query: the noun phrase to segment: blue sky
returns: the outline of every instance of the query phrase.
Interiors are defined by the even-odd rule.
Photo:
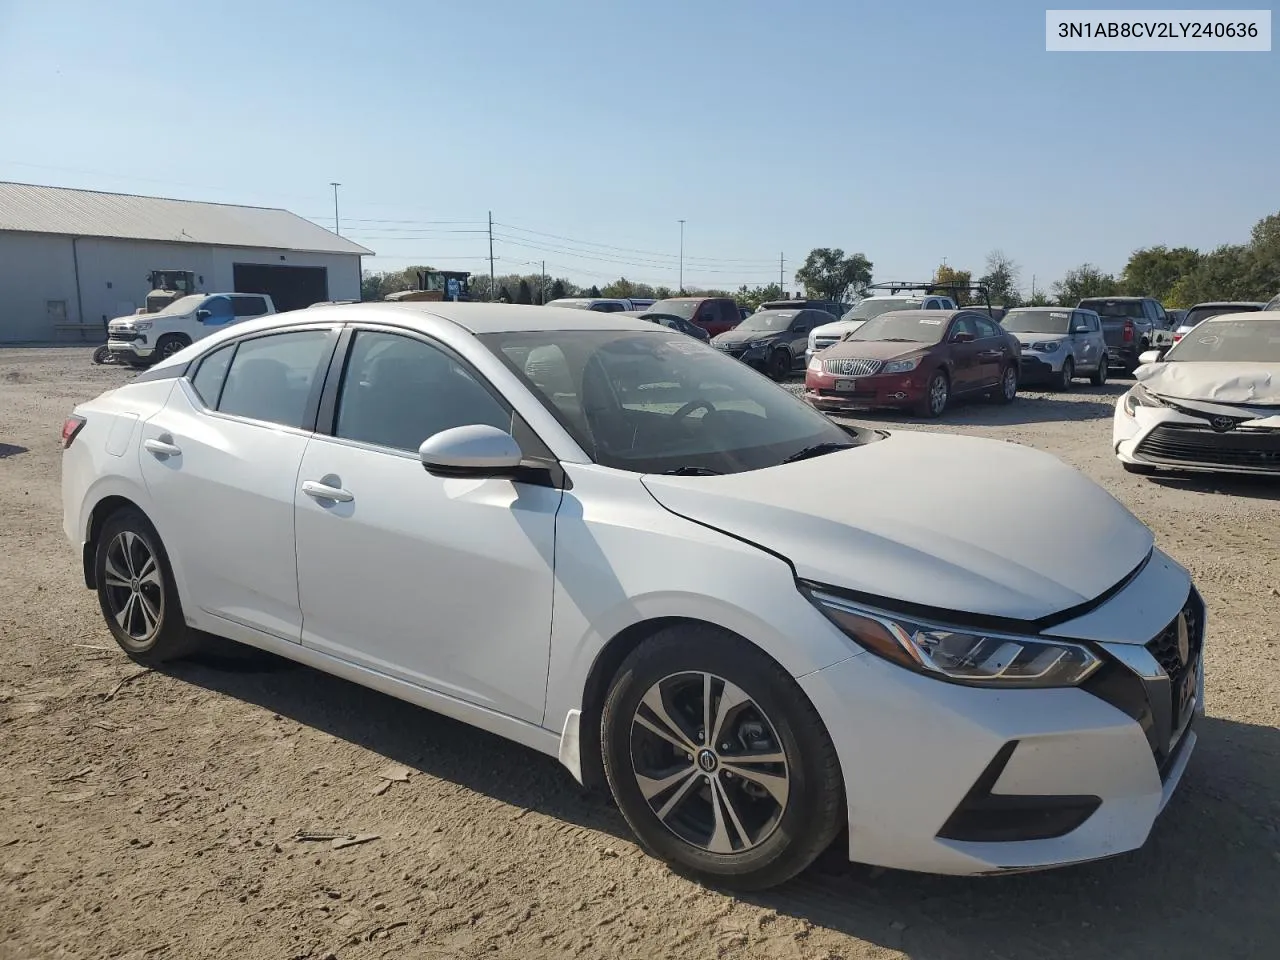
[[[1042,287],[1084,260],[1118,271],[1134,247],[1162,243],[1207,247],[1244,240],[1255,220],[1280,209],[1280,54],[1052,54],[1044,52],[1044,7],[1026,3],[655,0],[617,4],[583,0],[428,2],[224,2],[201,4],[0,0],[0,179],[282,207],[332,226],[331,180],[340,180],[343,231],[380,254],[365,265],[377,269],[416,263],[488,271],[484,220],[493,210],[500,273],[546,258],[548,271],[588,283],[618,276],[675,285],[680,218],[685,225],[685,283],[732,287],[778,279],[778,254],[785,253],[787,282],[809,248],[828,245],[868,254],[878,279],[923,279],[941,261],[980,272],[987,251],[1001,247]]]

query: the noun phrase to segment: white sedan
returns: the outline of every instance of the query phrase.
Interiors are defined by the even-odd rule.
[[[1280,312],[1264,311],[1217,315],[1201,321],[1166,352],[1150,351],[1141,356],[1142,365],[1135,371],[1136,385],[1119,400],[1113,419],[1113,448],[1126,471],[1151,474],[1160,469],[1280,476]]]
[[[649,323],[577,310],[477,304],[409,303],[317,307],[238,325],[187,348],[126,385],[79,406],[63,427],[65,526],[112,635],[131,657],[148,664],[189,653],[204,631],[268,650],[462,720],[556,757],[578,781],[607,784],[645,849],[703,880],[750,889],[780,883],[806,867],[847,826],[851,860],[949,875],[999,873],[1092,860],[1140,847],[1186,769],[1202,698],[1204,607],[1185,570],[1153,546],[1151,533],[1107,493],[1051,456],[1022,446],[973,438],[841,428],[749,368],[686,336]]]

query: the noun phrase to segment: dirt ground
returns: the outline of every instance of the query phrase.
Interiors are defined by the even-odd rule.
[[[311,670],[272,661],[218,657],[143,674],[115,648],[60,529],[59,428],[73,404],[128,379],[129,371],[91,366],[88,349],[0,349],[0,958],[281,959],[432,957],[912,958],[922,960],[985,958],[1277,957],[1280,939],[1280,485],[1212,480],[1153,480],[1126,475],[1109,453],[1110,416],[1123,382],[1058,395],[1029,392],[1008,408],[974,404],[953,409],[937,429],[1005,438],[1052,451],[1099,481],[1155,530],[1159,544],[1192,570],[1208,602],[1207,720],[1184,783],[1141,851],[1104,862],[1047,873],[984,879],[935,878],[849,866],[832,854],[786,888],[738,899],[682,880],[638,850],[608,798],[583,793],[555,761],[452,721]],[[325,840],[296,839],[302,831],[377,836],[341,850]],[[880,425],[914,427],[900,418],[883,417]]]

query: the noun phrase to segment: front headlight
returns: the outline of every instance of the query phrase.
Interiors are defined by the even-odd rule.
[[[816,343],[817,339],[816,332],[811,332],[808,338],[807,343],[808,350],[813,351],[816,347]]]
[[[1032,345],[1033,350],[1043,352],[1055,352],[1061,345],[1061,341],[1048,341],[1046,342],[1037,342]]]
[[[1152,394],[1138,383],[1125,395],[1122,402],[1124,411],[1130,416],[1135,416],[1137,407],[1163,407],[1168,406],[1160,398]]]
[[[772,338],[754,340],[747,343],[747,349],[757,349],[767,347],[773,342]]]
[[[145,331],[151,329],[153,325],[153,321],[135,321],[132,328],[137,331]]]
[[[822,372],[823,366],[823,360],[815,355],[811,360],[808,369],[815,372]]]
[[[849,601],[812,588],[805,594],[836,626],[862,648],[910,670],[965,685],[996,687],[1066,687],[1078,685],[1101,665],[1101,659],[1084,645],[1058,640],[926,623],[886,613],[867,610]]]
[[[904,373],[915,369],[920,364],[920,358],[909,358],[901,360],[891,361],[885,364],[882,373],[889,374]]]

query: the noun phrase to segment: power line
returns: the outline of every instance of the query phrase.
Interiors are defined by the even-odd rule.
[[[677,256],[673,254],[601,243],[573,238],[541,231],[536,231],[495,220],[494,225],[499,226],[525,234],[550,238],[582,246],[595,247],[629,253],[637,253],[645,256],[662,258],[677,261]],[[732,258],[698,257],[688,255],[683,258],[687,261],[703,261],[719,263],[736,263],[760,265],[772,264],[772,258]]]

